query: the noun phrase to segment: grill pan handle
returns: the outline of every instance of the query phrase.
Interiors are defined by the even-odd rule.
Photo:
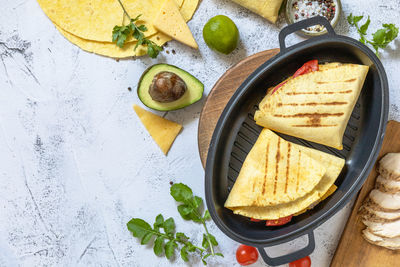
[[[289,263],[294,261],[305,257],[309,255],[314,251],[315,247],[315,240],[313,231],[311,231],[307,234],[308,236],[308,245],[305,247],[299,250],[289,254],[273,258],[269,257],[266,252],[264,247],[258,247],[258,250],[261,256],[265,263],[271,266],[277,266]]]
[[[337,35],[336,34],[332,26],[329,21],[325,18],[321,16],[317,16],[308,19],[297,22],[287,26],[280,31],[279,36],[280,51],[283,52],[287,49],[285,42],[286,37],[291,34],[298,31],[314,25],[323,25],[327,30],[327,34],[333,35]]]

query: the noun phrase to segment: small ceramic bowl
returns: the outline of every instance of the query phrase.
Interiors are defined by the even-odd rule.
[[[295,2],[299,2],[299,0],[287,0],[286,3],[285,14],[287,23],[290,24],[295,23],[293,5]],[[335,27],[336,26],[338,22],[342,12],[341,1],[339,0],[332,0],[335,4],[335,12],[334,16],[331,21],[330,20],[332,26]],[[299,31],[300,34],[308,36],[316,36],[321,35],[327,33],[327,29],[323,29],[323,30],[318,32],[318,31],[303,29],[304,30]],[[312,0],[310,1],[312,2],[316,2],[318,1]]]

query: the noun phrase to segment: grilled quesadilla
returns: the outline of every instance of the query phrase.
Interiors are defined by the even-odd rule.
[[[273,88],[271,88],[259,105],[259,109],[255,114],[254,118],[257,124],[270,129],[307,140],[339,149],[342,149],[342,139],[346,126],[364,83],[369,68],[368,66],[352,64],[331,63],[324,65],[318,65],[317,60],[312,60],[303,65],[293,76]]]
[[[334,183],[341,171],[345,163],[344,159],[310,148],[287,142],[291,145],[292,151],[297,150],[303,156],[307,156],[319,163],[326,171],[314,188],[306,194],[294,200],[283,204],[258,206],[252,205],[242,205],[240,206],[232,204],[232,199],[240,198],[240,196],[235,196],[238,190],[235,188],[240,176],[240,174],[232,190],[231,191],[225,206],[230,209],[236,214],[238,214],[255,219],[264,220],[275,220],[292,215],[297,215],[305,211],[309,208],[314,206],[335,191],[336,187]],[[247,186],[247,191],[240,191],[244,195],[251,195],[252,188],[250,182]],[[270,135],[277,135],[266,129],[264,129],[256,143],[257,144],[264,132]],[[266,146],[266,143],[261,144],[259,143],[260,146]],[[238,201],[236,203],[242,203],[244,202]],[[260,192],[260,190],[255,190],[256,192]],[[270,157],[274,157],[273,153]],[[247,159],[246,157],[245,164]]]
[[[300,150],[298,145],[286,141],[268,129],[263,129],[258,139],[246,158],[244,162],[238,177],[225,203],[225,207],[234,210],[243,207],[272,207],[297,200],[303,197],[309,193],[320,183],[321,179],[327,171],[326,167],[315,159],[312,158],[311,153],[304,149]]]

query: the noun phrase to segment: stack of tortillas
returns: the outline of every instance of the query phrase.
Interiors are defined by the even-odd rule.
[[[148,48],[140,45],[135,51],[136,40],[132,38],[127,40],[123,48],[119,48],[116,44],[112,42],[112,31],[114,26],[127,24],[130,23],[117,0],[38,0],[41,7],[46,14],[56,26],[59,31],[71,42],[84,50],[109,57],[120,58],[145,55]],[[153,23],[156,18],[159,14],[162,7],[166,5],[166,0],[154,0],[150,1],[136,0],[121,0],[131,18],[141,15],[140,20],[137,25],[145,24],[148,30],[144,32],[145,36],[160,46],[171,40],[172,38],[156,29]],[[190,20],[196,10],[199,0],[173,0],[178,8],[181,16],[186,22]],[[175,21],[172,17],[170,21]]]

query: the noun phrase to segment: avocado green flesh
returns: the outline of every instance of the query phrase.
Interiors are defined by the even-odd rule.
[[[139,82],[138,89],[138,95],[143,104],[150,108],[161,111],[167,111],[179,109],[185,107],[194,103],[201,99],[203,94],[204,89],[204,85],[196,78],[187,72],[177,67],[171,65],[165,64],[156,64],[149,68],[142,76]],[[149,88],[155,75],[163,71],[167,71],[172,72],[179,76],[187,85],[187,89],[183,96],[177,100],[172,102],[167,103],[163,103],[154,101],[149,93]]]

